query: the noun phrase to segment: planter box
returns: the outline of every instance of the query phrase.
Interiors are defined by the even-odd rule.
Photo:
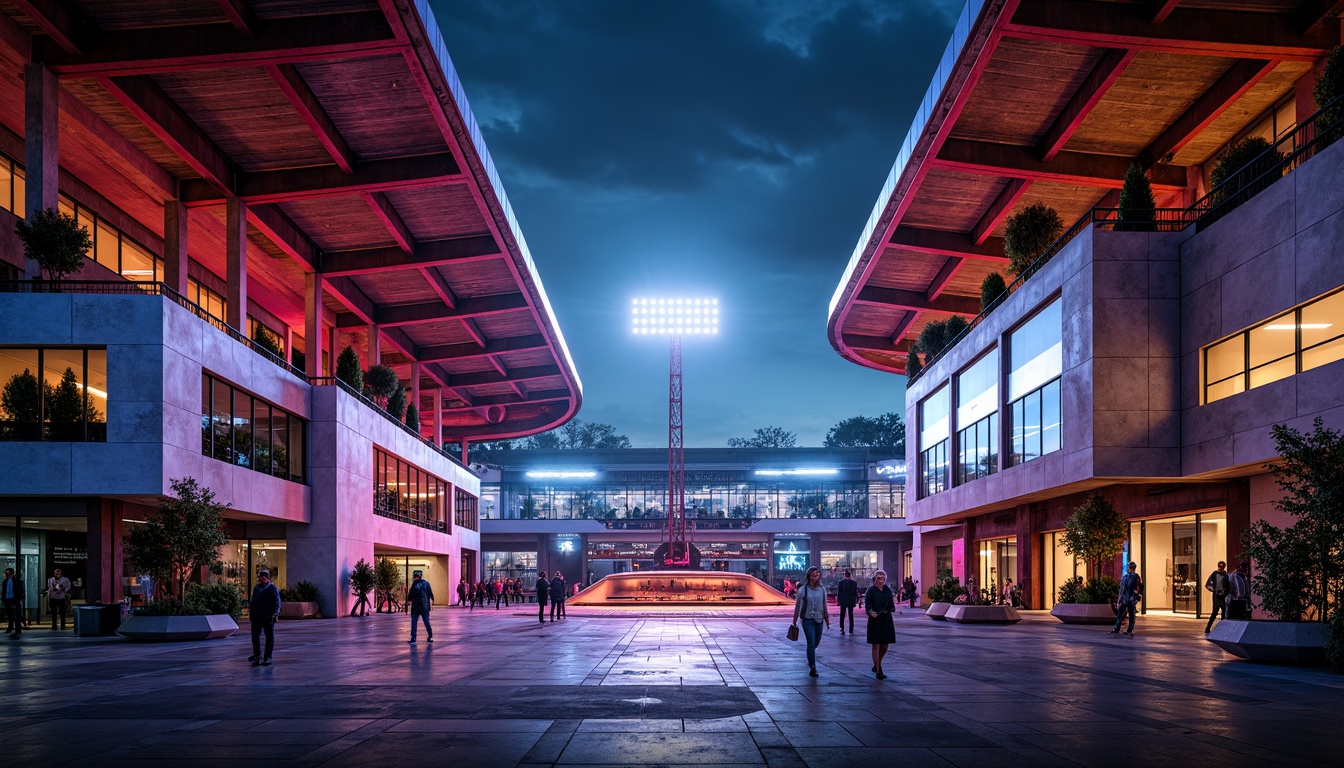
[[[1113,624],[1116,617],[1115,610],[1108,604],[1086,604],[1060,603],[1055,605],[1050,612],[1052,616],[1067,624],[1083,624],[1106,625]]]
[[[926,616],[932,619],[939,620],[945,620],[945,615],[952,604],[945,602],[932,602],[926,612]]]
[[[191,616],[132,616],[123,621],[117,630],[117,634],[132,640],[157,642],[203,640],[229,637],[238,630],[238,625],[228,614],[221,615]]]
[[[1014,608],[1004,605],[960,605],[952,604],[945,614],[945,620],[956,623],[999,624],[1014,624],[1022,619]]]
[[[1325,664],[1325,647],[1330,635],[1329,626],[1323,623],[1310,622],[1223,620],[1205,638],[1237,658],[1263,663],[1308,666],[1320,666]]]
[[[296,602],[292,601],[282,603],[279,618],[285,620],[292,620],[314,618],[321,618],[320,606],[318,602]]]

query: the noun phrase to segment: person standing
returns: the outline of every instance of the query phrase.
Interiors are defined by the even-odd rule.
[[[1134,627],[1138,603],[1142,597],[1142,582],[1137,570],[1137,563],[1130,561],[1128,571],[1121,580],[1119,595],[1117,599],[1117,618],[1111,634],[1117,634],[1127,614],[1128,616],[1128,628],[1124,634],[1132,636]]]
[[[565,618],[564,613],[564,608],[566,592],[566,583],[561,572],[557,569],[554,576],[550,581],[549,598],[551,602],[551,622],[555,621],[557,614],[561,619]]]
[[[839,581],[837,587],[837,603],[839,610],[839,618],[840,634],[845,635],[845,621],[847,615],[849,619],[849,632],[852,637],[854,633],[854,609],[858,601],[858,584],[852,577],[852,570],[846,569],[844,573],[844,578]]]
[[[895,609],[895,595],[886,583],[886,571],[879,570],[875,573],[873,584],[865,593],[865,603],[868,620],[866,634],[866,640],[872,647],[873,671],[878,679],[886,679],[881,663],[895,637],[894,623],[892,615]]]
[[[1227,602],[1230,583],[1225,562],[1221,561],[1217,563],[1217,569],[1209,575],[1204,587],[1212,593],[1212,608],[1204,633],[1209,634],[1220,611],[1224,619],[1228,619]]]
[[[546,571],[539,571],[538,578],[536,584],[536,595],[539,608],[539,622],[544,624],[549,588],[549,583]]]
[[[251,594],[249,614],[253,653],[247,660],[254,666],[271,666],[274,646],[274,628],[279,616],[282,602],[278,587],[271,581],[269,569],[262,569],[259,573],[259,580]],[[265,636],[265,646],[263,655],[260,639],[263,632]]]
[[[71,590],[71,583],[68,578],[63,576],[61,569],[53,569],[53,576],[47,580],[47,594],[52,620],[51,630],[56,632],[59,617],[59,630],[65,630],[66,616],[68,609]]]
[[[13,568],[5,568],[4,573],[4,579],[0,583],[0,600],[2,600],[8,624],[5,633],[13,633],[16,638],[23,630],[22,604],[24,593],[24,581],[17,577]]]
[[[1235,620],[1247,620],[1250,613],[1249,609],[1251,593],[1249,578],[1249,563],[1244,561],[1239,563],[1237,568],[1229,577],[1229,592],[1226,599],[1228,607],[1225,617]]]
[[[411,621],[411,636],[408,643],[414,645],[417,641],[417,617],[423,622],[427,636],[427,642],[432,643],[432,630],[429,620],[429,614],[434,598],[433,592],[429,582],[422,577],[422,571],[416,570],[412,572],[413,580],[408,588],[407,599]]]
[[[504,602],[504,584],[497,576],[492,583],[492,597],[494,598],[495,610],[499,610],[501,606],[501,602]]]
[[[918,596],[918,588],[916,583],[911,576],[907,575],[904,580],[902,587],[902,591],[905,597],[909,602],[909,608],[915,608],[915,602]]]
[[[458,597],[457,605],[459,606],[464,605],[467,601],[466,595],[467,593],[467,584],[466,580],[460,580],[456,589]]]
[[[798,588],[793,621],[795,627],[802,618],[802,627],[806,640],[806,650],[810,677],[817,677],[816,664],[816,649],[821,639],[823,623],[829,629],[829,615],[825,589],[821,584],[821,572],[819,567],[813,566],[806,571],[805,583]]]

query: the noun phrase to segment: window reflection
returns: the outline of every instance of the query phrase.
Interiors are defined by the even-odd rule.
[[[1062,444],[1061,429],[1060,380],[1062,370],[1062,334],[1060,302],[1057,298],[1020,327],[1009,336],[1010,371],[1009,376],[1009,397],[1013,399],[1008,408],[1010,422],[1010,464],[1021,464],[1059,450]]]
[[[65,348],[2,348],[0,352],[0,440],[77,442],[106,441],[106,351],[101,349]]]
[[[376,514],[440,531],[448,531],[445,506],[448,484],[443,480],[399,458],[380,449],[374,449],[374,469],[375,479],[373,508]]]
[[[202,376],[202,449],[203,455],[297,482],[303,482],[303,420],[273,405],[208,374]]]
[[[1207,404],[1344,358],[1344,290],[1317,299],[1303,306],[1261,323],[1251,329],[1211,345],[1204,350],[1204,399]]]

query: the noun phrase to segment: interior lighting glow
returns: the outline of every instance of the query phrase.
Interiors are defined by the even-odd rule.
[[[525,476],[533,479],[586,479],[596,477],[597,473],[594,471],[528,471]]]
[[[1299,326],[1294,324],[1274,324],[1263,327],[1266,330],[1284,330],[1291,331],[1295,330],[1299,327],[1304,330],[1324,330],[1333,326],[1329,323],[1304,323]]]
[[[718,300],[709,298],[639,298],[632,299],[632,332],[637,335],[659,334],[664,335],[713,335],[718,333]]]
[[[760,476],[829,476],[838,474],[839,469],[829,468],[800,468],[802,469],[778,470],[756,470],[754,474]]]

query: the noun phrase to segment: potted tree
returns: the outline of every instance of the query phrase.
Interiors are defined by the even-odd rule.
[[[280,619],[296,619],[321,618],[318,589],[316,585],[307,581],[301,581],[293,586],[281,590],[282,604],[280,615]]]
[[[965,595],[967,591],[957,577],[945,577],[936,580],[928,589],[928,596],[931,602],[926,614],[930,619],[944,620],[946,613],[956,599]]]
[[[980,589],[973,578],[968,580],[964,594],[956,598],[944,614],[944,619],[949,622],[964,624],[1016,624],[1021,618],[1013,606],[1001,604],[997,587],[991,582],[990,588]]]
[[[206,584],[190,584],[191,576],[205,569],[218,572],[222,566],[217,553],[227,542],[222,513],[226,506],[216,502],[213,491],[198,484],[194,477],[171,481],[172,495],[162,500],[157,513],[130,530],[124,548],[125,559],[133,567],[151,576],[155,587],[154,599],[123,622],[116,632],[129,639],[158,641],[211,639],[229,636],[239,629],[235,619],[241,611],[241,595],[231,582],[217,581]]]
[[[15,232],[23,243],[25,256],[34,260],[47,275],[48,280],[58,282],[80,269],[93,242],[88,229],[78,224],[75,218],[64,214],[51,207],[37,212],[27,219],[17,221]]]
[[[1007,285],[1002,274],[996,271],[986,275],[981,285],[981,311],[985,312],[998,301],[1001,296],[1007,293]]]
[[[349,583],[353,594],[356,598],[356,602],[352,607],[350,614],[353,618],[357,613],[361,616],[366,616],[369,603],[368,596],[375,588],[375,575],[373,567],[364,559],[360,558],[351,570],[349,577]]]
[[[364,375],[364,387],[367,394],[379,407],[386,410],[389,399],[400,385],[395,371],[391,367],[376,365],[369,368]]]
[[[1004,252],[1010,258],[1009,271],[1018,276],[1034,263],[1064,230],[1063,220],[1054,209],[1043,203],[1038,202],[1027,206],[1006,220],[1004,234]]]
[[[1065,524],[1063,539],[1065,553],[1083,561],[1087,578],[1074,577],[1060,587],[1057,603],[1050,614],[1066,624],[1111,624],[1115,618],[1113,606],[1119,594],[1119,580],[1103,572],[1106,564],[1122,553],[1124,542],[1128,535],[1128,521],[1105,497],[1095,493],[1074,511]]]
[[[1311,665],[1327,663],[1337,671],[1344,671],[1344,436],[1339,432],[1324,428],[1318,416],[1310,433],[1304,434],[1283,424],[1272,426],[1272,435],[1282,462],[1268,466],[1284,494],[1275,506],[1296,520],[1284,529],[1260,519],[1244,532],[1242,542],[1255,570],[1251,583],[1253,598],[1259,596],[1258,606],[1278,620],[1223,620],[1206,638],[1236,657],[1257,662]]]
[[[1135,163],[1128,168],[1120,195],[1117,216],[1117,222],[1114,226],[1115,231],[1155,231],[1156,205],[1149,180],[1141,168]]]
[[[386,557],[379,557],[375,559],[374,570],[374,585],[376,593],[377,612],[381,612],[386,601],[388,612],[393,612],[396,605],[395,594],[402,581],[401,569],[395,561]]]
[[[337,358],[336,378],[353,388],[357,392],[361,392],[363,388],[363,373],[358,355],[351,346],[345,346]]]

